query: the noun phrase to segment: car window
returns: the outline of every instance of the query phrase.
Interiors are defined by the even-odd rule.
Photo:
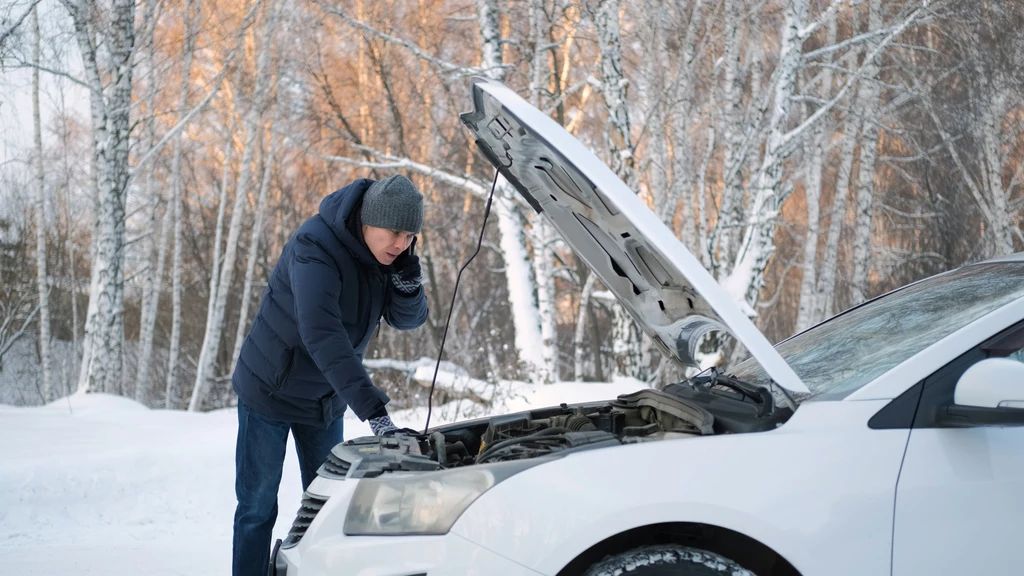
[[[798,399],[835,400],[843,398],[924,349],[980,317],[1024,296],[1024,262],[1001,262],[968,266],[924,280],[850,310],[777,345],[776,349],[812,392]],[[739,378],[757,384],[768,385],[771,379],[754,359],[747,359],[730,372]]]

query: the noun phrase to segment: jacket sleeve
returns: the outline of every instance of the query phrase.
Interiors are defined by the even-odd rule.
[[[294,296],[296,319],[301,340],[315,363],[335,391],[360,419],[365,420],[382,409],[385,404],[381,394],[373,384],[354,349],[344,326],[339,303],[342,279],[337,267],[325,250],[309,235],[297,236],[294,248],[294,261],[290,271],[290,279]]]
[[[384,307],[383,316],[386,322],[391,326],[400,330],[411,330],[419,327],[427,320],[428,308],[424,289],[422,285],[412,294],[406,294],[396,288],[388,281],[388,297]]]

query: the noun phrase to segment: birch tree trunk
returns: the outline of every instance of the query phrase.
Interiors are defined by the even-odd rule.
[[[276,25],[278,10],[274,2],[267,2],[264,6],[265,12],[251,103],[243,123],[246,135],[239,179],[226,243],[224,259],[219,272],[218,292],[210,297],[215,299],[212,321],[207,324],[188,411],[199,410],[207,384],[214,376],[216,357],[223,331],[228,292],[232,282],[242,224],[244,219],[245,197],[250,186],[252,158],[261,127],[261,119],[265,111],[271,82],[270,71],[270,62],[273,46],[273,36]]]
[[[171,205],[169,209],[173,215],[173,240],[174,248],[172,254],[171,272],[172,292],[172,306],[171,333],[169,338],[168,361],[166,375],[165,398],[165,409],[171,409],[173,396],[176,386],[178,358],[180,350],[181,310],[182,234],[182,188],[180,168],[180,142],[176,142],[172,163],[172,188]]]
[[[694,210],[693,194],[701,192],[693,190],[692,139],[691,134],[695,87],[694,61],[697,47],[698,31],[702,28],[703,0],[696,0],[691,8],[689,20],[683,40],[682,52],[679,57],[679,68],[678,89],[671,92],[660,92],[659,97],[667,99],[670,106],[669,119],[672,136],[672,182],[659,216],[662,221],[669,222],[669,211],[674,212],[681,199],[684,205],[682,235],[683,243],[692,250],[696,250],[702,259],[707,248],[698,240]],[[658,51],[663,52],[666,48],[666,39],[659,36]],[[667,161],[667,152],[661,153],[660,143],[655,154]],[[665,119],[655,119],[656,126]],[[667,74],[667,66],[661,74]]]
[[[868,293],[868,272],[870,267],[874,188],[874,169],[878,139],[878,132],[874,112],[878,109],[879,89],[875,79],[879,71],[881,54],[866,63],[864,78],[858,88],[857,100],[861,115],[865,119],[862,124],[860,144],[860,159],[857,178],[856,211],[854,230],[854,268],[852,280],[851,304],[857,304],[866,300]],[[880,0],[871,0],[869,4],[868,31],[880,29],[882,25],[882,18]]]
[[[515,334],[514,341],[518,356],[529,380],[543,382],[548,378],[544,375],[545,357],[537,342],[543,342],[540,323],[540,313],[533,292],[534,280],[524,241],[524,221],[511,199],[512,190],[506,185],[501,186],[501,194],[494,206],[497,213],[500,233],[500,245],[505,265],[506,280]],[[503,81],[505,76],[499,20],[499,8],[496,0],[477,0],[478,24],[481,37],[481,65],[489,78]]]
[[[167,227],[166,216],[163,224],[160,228],[159,240],[156,239],[158,210],[162,200],[162,194],[156,193],[154,189],[155,161],[147,165],[144,188],[149,207],[147,218],[148,232],[144,241],[144,249],[146,270],[143,274],[143,283],[139,324],[139,344],[140,350],[135,379],[135,398],[138,403],[148,404],[149,390],[149,372],[153,347],[153,342],[166,249]],[[155,105],[156,94],[158,89],[157,84],[154,36],[151,33],[147,42],[149,69],[147,81],[148,85],[146,130],[147,148],[152,148],[157,144],[155,122],[156,118]],[[151,0],[147,12],[153,10],[155,2]]]
[[[33,48],[33,59],[34,63],[32,91],[34,143],[36,159],[36,200],[35,204],[36,220],[36,250],[37,280],[39,304],[39,348],[42,380],[41,393],[44,403],[48,402],[52,395],[50,355],[49,287],[46,247],[46,232],[44,172],[40,112],[40,96],[39,67],[41,63],[41,38],[38,17],[38,6],[34,6],[32,10]]]
[[[808,325],[822,321],[833,313],[835,306],[836,279],[838,266],[838,250],[848,200],[851,171],[857,139],[857,133],[860,123],[856,117],[852,115],[847,118],[841,141],[840,164],[830,212],[830,220],[824,255],[813,301],[814,308],[808,320]]]
[[[534,278],[537,288],[537,313],[540,324],[540,365],[538,365],[535,378],[541,382],[552,382],[558,379],[559,373],[558,363],[557,320],[555,305],[556,298],[552,244],[555,240],[555,235],[544,214],[533,214],[531,220],[533,255],[532,259]],[[530,103],[535,107],[541,108],[541,91],[545,88],[550,71],[547,52],[544,48],[545,40],[548,34],[542,21],[544,17],[544,0],[530,0],[530,26],[533,51],[531,62]]]
[[[817,268],[817,251],[819,239],[820,201],[823,190],[823,163],[826,157],[826,145],[831,131],[828,126],[828,122],[823,121],[813,131],[808,169],[809,174],[804,186],[807,217],[807,229],[805,234],[802,265],[803,271],[800,290],[796,330],[801,331],[810,325],[816,308]],[[819,95],[822,99],[827,100],[832,90],[833,77],[831,65],[831,57],[827,57],[821,75]],[[838,22],[833,18],[829,23],[826,45],[835,45]]]
[[[636,192],[637,184],[634,163],[627,95],[628,82],[622,72],[622,53],[619,23],[620,0],[597,0],[594,10],[594,21],[601,50],[600,77],[601,90],[608,115],[604,135],[609,157],[609,165],[619,178]],[[621,306],[615,305],[612,339],[616,375],[646,379],[646,373],[642,361],[642,350],[639,329],[630,315]]]
[[[494,207],[497,211],[500,237],[499,243],[505,264],[506,281],[514,329],[514,341],[518,357],[530,381],[543,382],[544,378],[540,369],[544,364],[544,358],[537,343],[542,341],[539,312],[534,298],[532,273],[524,243],[524,228],[521,215],[514,207],[510,199],[506,196],[498,199]],[[509,194],[509,190],[502,190],[503,194]]]
[[[587,350],[586,337],[586,321],[589,314],[590,304],[590,300],[594,290],[596,277],[592,272],[588,276],[582,288],[579,305],[579,310],[575,329],[573,342],[574,346],[574,381],[583,381],[585,374],[585,363]]]
[[[256,204],[256,214],[251,234],[241,302],[233,350],[231,357],[231,372],[233,372],[248,330],[249,314],[249,309],[251,302],[253,280],[264,218],[266,195],[270,184],[272,169],[276,153],[275,144],[276,140],[273,135],[275,122],[272,122],[267,133],[269,144],[264,156],[264,164],[259,193]]]
[[[676,185],[681,176],[673,171],[672,191],[669,187],[669,161],[666,111],[672,109],[673,99],[666,92],[667,57],[664,36],[663,14],[653,11],[646,11],[643,22],[646,31],[643,58],[640,71],[644,91],[649,101],[646,123],[649,134],[648,152],[645,162],[650,194],[655,213],[669,228],[675,230],[673,222],[682,188]],[[688,150],[688,146],[673,146],[674,160],[678,160],[682,148]]]
[[[136,400],[147,405],[150,392],[149,373],[151,364],[156,322],[160,296],[162,292],[163,280],[165,267],[169,233],[172,224],[171,220],[172,210],[165,209],[163,217],[159,227],[159,238],[156,245],[156,260],[153,274],[146,279],[151,294],[143,311],[146,321],[140,325],[140,342],[141,348],[136,377],[137,395]]]
[[[128,164],[131,102],[132,60],[135,35],[134,20],[135,6],[133,0],[113,0],[103,36],[110,68],[105,75],[110,77],[110,86],[105,94],[93,36],[93,2],[62,0],[72,16],[87,82],[92,95],[90,99],[93,122],[94,140],[98,145],[98,186],[99,208],[96,251],[93,263],[94,282],[90,296],[90,306],[94,311],[89,346],[89,361],[83,364],[80,391],[102,392],[117,389],[122,381],[123,329],[123,268],[125,200],[130,173]]]
[[[224,160],[219,191],[217,220],[215,227],[213,253],[211,263],[211,272],[208,293],[209,293],[206,326],[211,325],[214,315],[214,309],[219,289],[219,275],[217,271],[220,269],[223,231],[227,199],[227,193],[231,172],[231,164],[234,148],[234,131],[236,124],[236,116],[233,109],[230,113],[230,126],[225,141]],[[239,85],[238,78],[236,78],[235,86]]]
[[[991,91],[980,99],[982,104],[982,124],[980,128],[982,135],[982,156],[984,160],[983,171],[987,185],[987,190],[991,205],[993,220],[987,234],[993,257],[1013,253],[1013,225],[1010,220],[1009,205],[1011,190],[1003,188],[1002,132],[1001,128],[1003,113],[1002,104],[1007,96],[994,87]]]
[[[812,139],[808,169],[810,173],[804,184],[807,226],[803,243],[802,275],[796,324],[796,331],[801,331],[810,325],[812,315],[815,308],[817,251],[819,237],[818,230],[820,215],[820,197],[822,181],[822,165],[826,135],[824,126],[818,126]]]
[[[90,89],[91,150],[89,176],[89,188],[93,222],[89,250],[89,262],[95,262],[99,237],[101,207],[99,187],[101,164],[100,141],[100,130],[105,128],[102,124],[96,125],[96,114],[97,106],[102,112],[102,92]],[[93,342],[96,330],[97,299],[91,296],[98,291],[99,281],[99,269],[95,266],[90,266],[89,295],[83,329],[82,351],[76,394],[84,394],[89,392],[89,372],[88,367],[91,362]]]
[[[706,146],[704,155],[698,171],[698,179],[696,191],[697,199],[697,212],[698,222],[697,231],[699,247],[698,253],[702,264],[706,269],[711,270],[712,264],[711,248],[708,233],[708,218],[706,204],[706,175],[715,147],[715,129],[713,123],[709,123],[706,130]]]
[[[183,152],[182,145],[184,134],[179,134],[174,141],[171,170],[172,190],[172,205],[174,225],[174,248],[172,260],[172,317],[165,391],[165,407],[170,410],[177,380],[178,357],[180,352],[181,318],[181,284],[183,208],[182,157]],[[179,97],[179,105],[178,118],[180,122],[188,112],[188,100],[195,41],[195,27],[199,14],[199,9],[193,0],[186,0],[184,8],[184,21],[185,35],[181,91]]]
[[[540,382],[552,382],[558,379],[557,319],[555,305],[554,267],[552,246],[555,236],[550,225],[541,213],[533,216],[532,232],[533,250],[533,270],[537,285],[537,307],[540,324],[540,346],[541,356],[536,377]]]
[[[751,217],[738,250],[734,266],[723,282],[726,291],[738,302],[744,301],[750,305],[749,313],[753,312],[763,280],[763,274],[774,248],[774,230],[784,192],[782,188],[782,164],[785,157],[783,147],[787,136],[786,129],[796,75],[800,63],[802,39],[800,33],[800,28],[807,14],[808,0],[788,0],[785,10],[785,21],[775,78],[775,85],[768,137],[759,170],[752,190]]]
[[[713,269],[719,278],[727,272],[731,266],[733,255],[733,242],[739,222],[738,211],[742,197],[743,165],[744,161],[741,104],[743,96],[742,92],[740,64],[740,29],[742,0],[726,0],[725,5],[724,61],[725,73],[724,77],[723,150],[723,184],[722,197],[715,226],[711,233],[709,250]]]

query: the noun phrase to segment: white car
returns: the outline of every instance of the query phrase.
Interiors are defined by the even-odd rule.
[[[535,209],[541,211],[664,352],[681,365],[694,365],[696,339],[710,330],[728,331],[752,356],[727,374],[711,371],[659,391],[645,390],[604,402],[554,407],[435,428],[430,434],[356,439],[337,446],[309,488],[288,539],[275,548],[271,571],[275,576],[378,575],[386,576],[499,575],[859,575],[1024,574],[1024,471],[1024,254],[967,266],[914,283],[842,313],[773,347],[685,247],[604,164],[557,124],[498,82],[477,80],[472,89],[475,110],[462,116],[484,153]]]

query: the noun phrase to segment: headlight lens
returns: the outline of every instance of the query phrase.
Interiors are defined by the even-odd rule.
[[[486,464],[436,472],[405,474],[388,474],[378,478],[361,480],[355,491],[346,516],[343,532],[347,535],[408,535],[413,534],[436,535],[445,534],[466,509],[481,495],[494,485],[520,471],[541,463],[545,459],[531,459],[493,464]]]

